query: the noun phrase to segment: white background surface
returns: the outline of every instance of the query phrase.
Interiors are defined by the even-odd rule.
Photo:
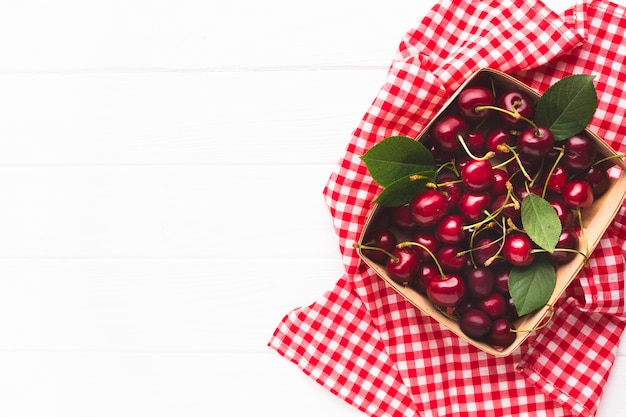
[[[360,412],[330,394],[266,346],[275,326],[290,309],[311,303],[334,285],[342,270],[329,215],[322,199],[322,189],[352,132],[381,85],[392,56],[404,32],[415,25],[435,1],[319,1],[302,3],[283,0],[251,1],[155,0],[83,1],[4,1],[0,5],[0,348],[0,416],[295,416],[362,416]],[[622,347],[600,408],[600,417],[625,415],[626,403],[620,392],[626,381],[626,348]],[[556,11],[564,9],[571,1],[550,1]]]

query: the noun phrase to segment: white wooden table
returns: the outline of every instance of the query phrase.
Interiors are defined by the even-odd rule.
[[[0,3],[0,416],[119,416],[362,416],[360,412],[330,394],[265,345],[276,325],[290,309],[311,303],[334,285],[342,270],[328,211],[322,201],[322,188],[352,132],[384,80],[387,67],[403,33],[417,23],[435,1],[319,1],[300,4],[284,0],[250,1],[182,0],[8,1]],[[626,403],[620,389],[626,382],[626,348],[622,347],[600,408],[600,417],[625,415]],[[571,0],[546,2],[562,11]]]

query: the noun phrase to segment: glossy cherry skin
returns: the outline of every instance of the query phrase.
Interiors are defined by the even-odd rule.
[[[448,203],[449,207],[455,207],[458,203],[460,197],[463,192],[463,187],[462,183],[460,179],[453,171],[449,170],[443,170],[438,174],[437,178],[438,190],[442,192],[446,196]]]
[[[383,250],[367,249],[361,249],[364,255],[377,262],[385,262],[389,256],[381,250],[391,253],[397,244],[397,238],[390,230],[383,228],[378,228],[370,233],[365,240],[364,245],[381,249]]]
[[[458,245],[444,245],[437,252],[436,257],[445,273],[460,273],[466,266],[468,262],[468,254],[458,254],[464,250],[462,246]]]
[[[462,331],[469,337],[473,339],[479,339],[485,336],[490,332],[492,325],[492,321],[487,314],[477,308],[469,311],[462,315],[459,321],[459,325]]]
[[[495,292],[479,300],[478,300],[476,304],[478,308],[487,314],[490,318],[495,319],[503,316],[507,313],[508,309],[508,304],[507,300],[503,295],[498,292]]]
[[[411,213],[409,203],[401,206],[389,208],[391,222],[396,226],[402,229],[410,229],[415,228],[416,224]]]
[[[555,194],[560,194],[563,190],[568,181],[570,174],[568,170],[562,164],[558,164],[551,173],[548,170],[547,174],[551,174],[544,179],[547,183],[546,188],[548,192]]]
[[[441,219],[435,228],[435,236],[438,241],[442,243],[451,245],[461,243],[465,238],[467,234],[466,230],[464,230],[464,226],[466,225],[465,220],[462,216],[456,214],[452,214]]]
[[[542,158],[546,156],[554,146],[554,137],[552,132],[548,129],[543,127],[538,127],[536,130],[534,127],[530,127],[521,132],[517,140],[517,147],[516,149],[520,156],[520,158],[528,160]]]
[[[564,188],[562,194],[563,203],[571,208],[585,208],[589,207],[593,204],[594,198],[593,191],[590,184],[587,181],[575,179],[567,183]]]
[[[560,221],[563,229],[572,226],[576,218],[574,211],[569,207],[565,205],[562,201],[558,200],[549,200],[550,205],[554,208]]]
[[[505,145],[514,146],[516,142],[516,138],[510,132],[505,129],[501,127],[497,127],[493,129],[491,129],[485,138],[485,146],[488,151],[494,152],[498,155],[505,153],[498,147],[501,145]]]
[[[551,253],[546,254],[548,259],[555,264],[562,264],[570,261],[576,256],[576,252],[559,250],[559,249],[578,250],[579,244],[579,237],[573,229],[569,228],[570,229],[563,229],[560,235],[556,246],[556,250]]]
[[[488,337],[488,340],[490,344],[504,348],[509,346],[515,341],[516,337],[516,333],[512,332],[512,324],[508,319],[504,318],[500,318],[493,321]]]
[[[451,114],[442,118],[433,125],[430,132],[434,146],[446,152],[454,152],[460,148],[460,144],[458,138],[459,135],[463,137],[467,135],[469,128],[464,119],[459,116]]]
[[[437,239],[432,229],[418,229],[412,234],[411,241],[417,243],[421,246],[412,246],[414,250],[419,256],[421,260],[428,261],[433,261],[433,256],[429,253],[436,254],[441,245]],[[425,250],[422,246],[423,246],[428,250]]]
[[[427,290],[427,296],[433,304],[444,307],[453,307],[460,303],[465,296],[466,291],[463,279],[458,274],[446,274],[445,276],[439,275],[433,278],[429,283]]]
[[[564,154],[561,161],[564,165],[570,169],[572,173],[587,170],[592,165],[596,158],[597,152],[597,148],[594,141],[590,137],[581,134],[573,136],[564,141]]]
[[[412,247],[408,246],[409,247],[396,248],[390,253],[394,256],[388,258],[386,265],[386,271],[389,277],[395,281],[403,285],[409,285],[419,266],[419,257],[413,249]]]
[[[510,298],[510,294],[508,284],[510,272],[510,268],[499,268],[495,273],[495,286],[496,290],[505,296]]]
[[[525,266],[530,265],[536,256],[531,252],[533,248],[532,242],[526,234],[520,233],[514,233],[508,236],[507,236],[502,249],[502,254],[509,263],[515,266]]]
[[[580,178],[590,183],[593,191],[594,197],[598,197],[602,195],[607,191],[611,184],[609,175],[607,171],[601,167],[595,165],[590,167],[587,171],[580,176]]]
[[[485,152],[485,138],[483,134],[479,131],[469,131],[464,139],[466,144],[470,151],[476,155]]]
[[[491,211],[494,212],[499,209],[502,208],[500,219],[503,215],[505,219],[510,218],[513,220],[517,220],[520,216],[520,210],[516,210],[515,207],[510,205],[514,203],[513,202],[512,198],[507,195],[509,194],[499,194],[493,201],[491,207]]]
[[[503,194],[507,191],[506,187],[506,183],[509,181],[510,177],[509,173],[505,170],[500,168],[492,169],[493,179],[493,183],[491,189],[491,194],[495,196]]]
[[[433,278],[439,275],[439,272],[434,262],[422,262],[419,266],[414,276],[414,280],[413,281],[415,289],[421,293],[426,294],[427,289],[430,282]]]
[[[410,209],[416,224],[421,227],[428,227],[435,224],[447,214],[449,208],[446,196],[441,192],[437,190],[428,190],[419,194],[412,199],[410,203]]]
[[[495,275],[491,269],[482,267],[480,268],[472,269],[465,276],[468,292],[471,296],[481,298],[489,296],[495,290]]]
[[[476,263],[479,267],[485,266],[485,262],[489,260],[493,260],[496,264],[500,262],[499,259],[501,258],[494,258],[494,257],[498,251],[500,246],[499,242],[490,237],[484,237],[476,240],[473,247],[472,256]]]
[[[478,222],[486,217],[484,211],[491,208],[492,199],[489,193],[483,192],[471,192],[471,191],[463,194],[460,198],[458,204],[458,211],[470,222]]]
[[[458,110],[461,115],[467,119],[476,121],[486,119],[490,114],[492,110],[486,109],[476,111],[476,106],[493,106],[495,103],[495,98],[491,90],[482,86],[474,86],[472,87],[467,87],[458,94],[457,98]]]
[[[475,191],[486,191],[490,189],[494,181],[493,169],[491,163],[487,160],[473,160],[464,165],[460,173],[463,183],[468,190]]]
[[[499,95],[497,102],[497,106],[511,112],[515,112],[528,119],[532,119],[534,114],[535,105],[529,96],[522,92],[517,90],[511,90]],[[524,120],[515,118],[501,111],[499,114],[502,121],[506,126],[514,127],[526,123]]]

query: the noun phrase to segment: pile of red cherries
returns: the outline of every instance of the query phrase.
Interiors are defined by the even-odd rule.
[[[563,228],[555,251],[544,255],[556,266],[569,262],[576,254],[581,243],[580,210],[589,207],[610,185],[606,164],[600,163],[595,141],[584,132],[562,141],[555,141],[551,130],[533,123],[535,103],[524,91],[477,84],[465,87],[457,96],[453,105],[432,124],[422,143],[430,149],[437,167],[436,176],[426,190],[413,197],[409,203],[398,207],[381,207],[377,221],[371,226],[362,242],[362,254],[383,266],[390,278],[423,294],[443,313],[457,320],[462,331],[469,337],[500,348],[510,345],[516,338],[514,323],[519,318],[508,288],[509,273],[513,267],[530,265],[540,250],[524,232],[520,217],[520,203],[530,192],[542,196],[555,210]]]

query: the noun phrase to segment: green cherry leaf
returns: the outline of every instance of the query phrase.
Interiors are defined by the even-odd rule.
[[[373,179],[382,187],[386,187],[399,180],[412,174],[427,171],[432,171],[434,168],[434,162],[431,152],[421,143],[409,137],[403,136],[391,136],[386,138],[368,150],[361,158]]]
[[[395,207],[401,206],[411,201],[413,197],[422,192],[427,190],[426,184],[433,181],[432,179],[437,174],[433,171],[424,172],[403,177],[387,186],[376,198],[373,202],[385,206]]]
[[[524,267],[513,267],[510,272],[508,284],[513,303],[519,316],[529,313],[543,306],[548,302],[554,291],[556,284],[556,272],[554,266],[543,256],[539,254],[531,265]]]
[[[562,231],[562,226],[557,213],[553,206],[545,199],[537,195],[530,193],[522,200],[521,207],[521,219],[524,230],[533,242],[543,249],[552,253],[555,249]]]
[[[537,103],[535,112],[536,116],[536,123],[540,126],[549,128],[553,133],[556,141],[564,140],[582,131],[592,120],[598,104],[597,93],[593,83],[595,76],[580,74],[565,77],[558,81],[545,91]]]

